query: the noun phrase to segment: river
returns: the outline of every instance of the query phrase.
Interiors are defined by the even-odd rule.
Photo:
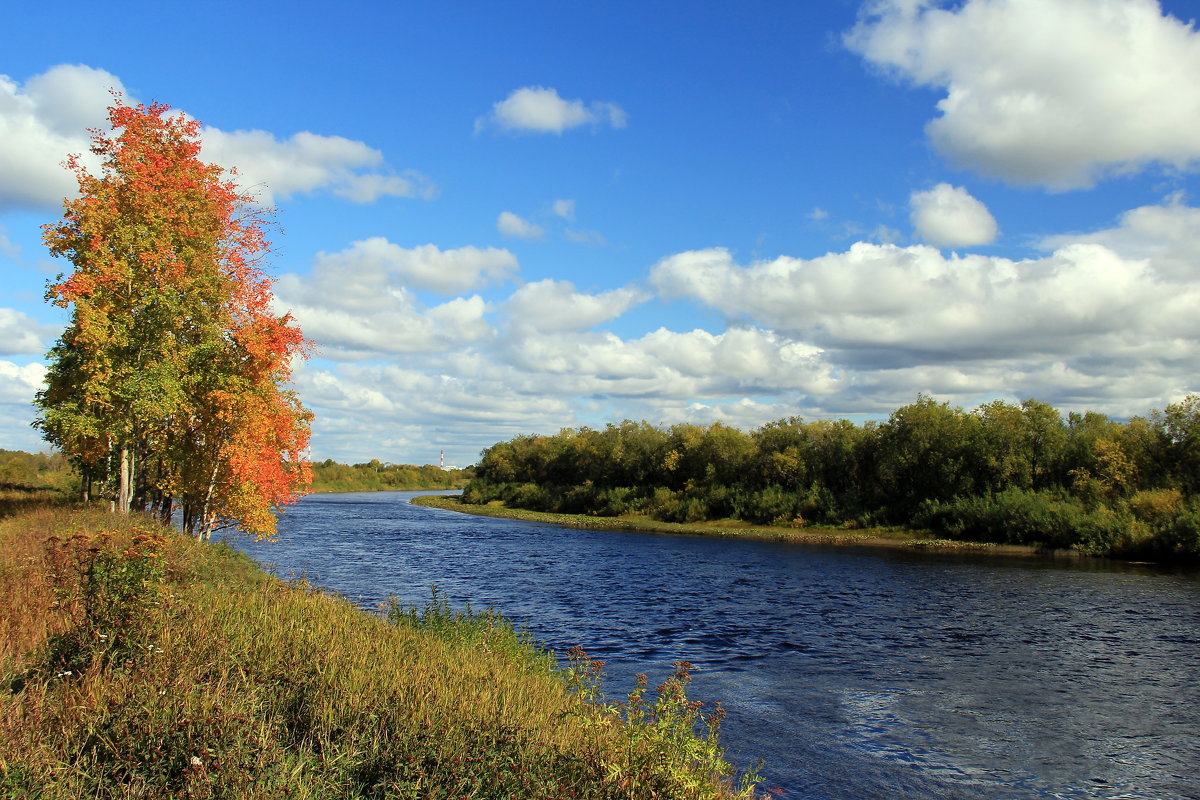
[[[426,492],[310,495],[281,517],[278,542],[236,544],[283,577],[301,574],[369,609],[393,595],[406,605],[424,605],[433,583],[455,603],[498,610],[560,654],[575,644],[606,662],[608,696],[621,696],[641,671],[656,685],[680,658],[696,666],[691,698],[723,702],[730,714],[721,734],[728,756],[742,766],[763,757],[762,788],[781,787],[787,800],[893,798],[1110,798],[1164,800],[1200,797],[1200,575],[1099,562],[987,558],[573,529],[411,506],[409,498]]]

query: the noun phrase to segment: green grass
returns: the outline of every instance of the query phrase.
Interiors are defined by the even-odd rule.
[[[42,507],[0,521],[0,711],[0,796],[17,798],[668,798],[754,797],[752,779],[736,780],[718,745],[720,710],[707,716],[685,695],[689,666],[681,663],[650,698],[644,684],[622,703],[600,699],[600,666],[577,649],[564,667],[496,614],[454,610],[436,592],[424,610],[391,606],[374,615],[302,582],[287,583],[268,577],[242,554],[221,546],[201,545],[140,518],[118,518],[96,511]]]
[[[412,499],[413,504],[479,515],[555,524],[572,528],[719,537],[767,541],[786,541],[799,543],[923,549],[986,551],[1009,554],[1036,554],[1036,548],[951,540],[934,537],[927,531],[893,527],[863,528],[756,526],[737,520],[721,520],[693,523],[666,522],[639,515],[626,515],[615,517],[541,512],[509,507],[497,500],[482,506],[464,503],[460,496],[423,496]]]

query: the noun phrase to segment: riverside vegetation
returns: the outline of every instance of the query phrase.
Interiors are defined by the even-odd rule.
[[[736,776],[719,748],[720,707],[706,715],[686,694],[690,666],[682,661],[650,697],[643,676],[627,699],[607,702],[601,694],[602,665],[574,649],[565,667],[493,612],[455,611],[437,593],[423,610],[389,607],[371,615],[300,580],[285,583],[260,571],[248,558],[224,545],[200,543],[141,515],[119,516],[84,507],[47,506],[10,511],[0,522],[0,686],[0,797],[275,798],[753,798],[753,775]]]
[[[1167,561],[1200,560],[1200,396],[1195,395],[1122,424],[1096,412],[1064,416],[1047,404],[1031,400],[1018,405],[995,401],[968,412],[924,396],[894,412],[885,422],[856,425],[848,421],[783,419],[748,433],[718,423],[705,427],[681,424],[666,429],[628,421],[602,429],[567,429],[550,436],[521,436],[486,449],[462,498],[463,504],[604,517],[671,522],[771,525],[800,529],[817,526],[859,529],[901,526],[944,539],[1076,550],[1088,554]]]
[[[312,481],[307,490],[313,492],[351,492],[394,491],[437,489],[462,489],[473,475],[472,469],[443,469],[435,465],[399,465],[382,463],[376,459],[370,462],[350,465],[338,463],[328,459],[311,465]]]

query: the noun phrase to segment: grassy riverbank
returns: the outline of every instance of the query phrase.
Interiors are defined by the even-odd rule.
[[[456,613],[437,597],[422,612],[393,608],[374,615],[310,586],[271,579],[244,556],[223,546],[200,545],[139,518],[120,519],[94,510],[47,508],[23,511],[0,521],[0,629],[0,797],[181,798],[717,798],[753,796],[751,787],[733,790],[716,738],[719,716],[708,726],[686,694],[686,667],[666,679],[658,691],[607,704],[599,699],[599,667],[579,652],[565,669],[493,614]]]
[[[1028,546],[994,544],[943,539],[931,536],[929,532],[900,528],[841,528],[810,526],[801,528],[750,525],[734,519],[693,523],[666,522],[639,515],[624,515],[616,517],[541,512],[509,507],[498,501],[480,505],[465,503],[460,496],[435,496],[414,497],[413,504],[471,514],[554,524],[573,528],[719,537],[767,541],[782,541],[811,544],[955,551],[984,552],[1007,555],[1047,555],[1048,551]],[[1069,551],[1053,551],[1057,555],[1082,555]]]

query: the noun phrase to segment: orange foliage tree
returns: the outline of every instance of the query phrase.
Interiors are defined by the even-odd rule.
[[[81,467],[86,487],[110,497],[115,511],[151,510],[166,520],[179,508],[187,531],[206,539],[217,526],[233,524],[254,535],[269,538],[276,531],[273,511],[294,500],[310,480],[306,455],[311,415],[288,387],[294,358],[307,356],[309,345],[289,315],[277,316],[271,310],[271,281],[259,265],[269,246],[264,234],[265,212],[218,166],[200,161],[199,123],[158,104],[129,106],[118,97],[109,112],[112,134],[92,130],[92,151],[103,160],[100,175],[92,175],[74,155],[67,161],[79,184],[79,197],[65,199],[63,219],[44,228],[44,239],[53,255],[69,259],[75,270],[50,282],[46,300],[72,311],[70,322],[48,356],[47,388],[38,395],[38,428]]]

